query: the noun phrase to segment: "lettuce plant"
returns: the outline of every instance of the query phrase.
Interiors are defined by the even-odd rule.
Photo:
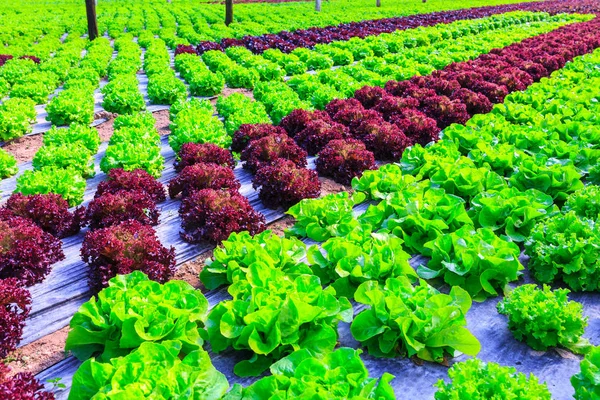
[[[589,185],[569,195],[562,210],[564,212],[574,211],[577,215],[594,220],[598,219],[600,216],[600,187],[593,185]]]
[[[0,147],[0,179],[7,178],[14,175],[18,172],[18,168],[16,159],[12,155]]]
[[[71,320],[65,350],[70,351],[80,360],[85,360],[94,355],[98,361],[110,361],[113,357],[125,356],[144,344],[177,341],[181,342],[182,353],[187,354],[201,349],[205,336],[204,325],[208,308],[208,303],[205,297],[186,282],[174,280],[163,284],[151,280],[142,272],[136,271],[126,275],[119,275],[110,280],[108,286],[81,306]]]
[[[592,347],[591,351],[589,352],[581,362],[579,373],[571,377],[571,382],[575,391],[574,399],[578,400],[592,400],[598,398],[600,395],[600,383],[597,378],[598,370],[600,367],[600,347]]]
[[[76,171],[70,168],[63,169],[52,167],[46,167],[35,171],[27,170],[17,179],[16,191],[27,195],[53,193],[60,195],[67,201],[70,207],[72,207],[82,203],[86,185],[85,179]]]
[[[226,132],[223,123],[217,118],[213,116],[212,106],[209,108],[203,103],[188,102],[176,115],[170,126],[172,132],[169,136],[169,144],[177,154],[185,143],[212,143],[221,147],[227,148],[231,143],[231,138]]]
[[[447,194],[442,188],[429,188],[424,185],[410,185],[404,191],[392,193],[383,201],[376,205],[370,205],[364,214],[359,217],[359,222],[370,225],[375,230],[379,228],[386,229],[404,240],[404,245],[407,251],[414,253],[423,253],[427,243],[447,233],[453,232],[464,226],[472,226],[473,224],[465,209],[464,200],[456,196]]]
[[[164,166],[164,158],[161,154],[160,148],[151,142],[122,142],[108,146],[100,164],[101,170],[106,173],[115,168],[120,168],[128,171],[132,171],[138,169],[142,169],[155,178],[160,177]]]
[[[220,302],[210,312],[207,322],[207,330],[212,349],[215,353],[219,353],[231,347],[236,350],[243,350],[252,352],[251,358],[237,363],[233,371],[240,376],[258,376],[274,362],[299,349],[309,349],[318,354],[324,354],[333,350],[337,341],[337,325],[340,320],[349,322],[352,314],[352,307],[347,299],[343,297],[338,299],[333,288],[322,289],[319,279],[313,275],[299,275],[293,278],[286,276],[283,271],[266,264],[253,263],[249,266],[244,280],[240,280],[231,285],[228,290],[233,299]]]
[[[32,399],[39,400],[54,400],[55,398],[54,394],[44,390],[44,385],[37,380],[31,373],[23,372],[12,375],[10,369],[4,363],[0,363],[0,394],[14,400],[28,400]]]
[[[123,191],[115,193],[106,193],[92,200],[85,211],[85,223],[92,229],[104,228],[116,225],[123,221],[134,220],[146,225],[158,225],[159,212],[153,199],[143,191],[139,190],[137,191]]]
[[[100,145],[100,138],[97,129],[81,124],[71,124],[68,129],[62,129],[54,126],[47,132],[43,136],[43,141],[44,147],[48,146],[57,146],[74,143],[78,143],[84,146],[93,154],[97,152]]]
[[[266,165],[259,169],[253,179],[253,188],[256,189],[260,188],[259,195],[260,199],[266,207],[274,209],[280,207],[286,209],[304,199],[311,198],[317,198],[320,194],[321,184],[318,178],[317,172],[304,168],[299,168],[293,161],[282,158],[277,158],[270,165]]]
[[[188,196],[193,192],[204,189],[225,190],[229,190],[235,193],[239,190],[241,184],[236,178],[231,168],[211,163],[198,163],[184,168],[179,175],[172,179],[169,183],[168,189],[170,198],[174,198],[181,194],[182,199]]]
[[[250,142],[246,148],[242,151],[240,159],[244,162],[243,167],[255,173],[263,167],[271,164],[276,160],[282,158],[292,161],[298,168],[305,168],[307,165],[307,153],[294,142],[288,135],[281,134],[264,137]]]
[[[246,231],[234,232],[214,250],[212,258],[206,260],[205,265],[200,274],[200,278],[205,287],[211,290],[225,284],[231,284],[240,280],[244,280],[249,266],[255,263],[268,265],[273,268],[279,269],[284,272],[286,276],[295,276],[301,274],[310,274],[311,270],[303,260],[306,255],[306,244],[295,238],[283,238],[276,235],[271,230],[267,230],[252,236]]]
[[[563,165],[559,163],[553,163],[544,157],[530,157],[524,159],[516,168],[509,181],[511,186],[515,187],[522,191],[532,188],[537,189],[553,197],[558,202],[565,201],[568,195],[580,189],[584,186],[581,180],[581,176],[576,167],[571,164]]]
[[[180,99],[185,99],[187,96],[187,92],[185,84],[180,80],[175,77],[173,71],[169,70],[167,72],[159,73],[149,77],[148,88],[147,86],[148,93],[148,97],[152,102],[154,104],[172,104]]]
[[[512,241],[519,242],[525,241],[536,223],[558,212],[558,208],[554,204],[552,197],[535,189],[530,189],[522,192],[514,188],[506,188],[499,191],[488,191],[480,193],[471,200],[471,207],[468,212],[476,227],[488,228]]]
[[[334,122],[326,122],[322,120],[317,120],[308,123],[306,127],[295,135],[294,138],[299,145],[301,147],[307,151],[308,155],[315,155],[319,152],[332,140],[338,140],[347,138],[349,135],[348,130],[344,125]]]
[[[483,300],[487,297],[498,296],[497,288],[503,290],[507,284],[518,279],[524,269],[519,260],[520,250],[515,243],[505,241],[496,236],[491,229],[481,228],[475,231],[472,226],[467,225],[454,232],[442,235],[424,245],[425,255],[432,257],[426,266],[420,265],[417,271],[420,277],[426,279],[441,278],[449,285],[462,287],[477,301]]]
[[[471,198],[479,194],[484,191],[499,191],[505,189],[507,185],[503,177],[485,167],[477,168],[469,158],[463,157],[452,163],[440,162],[431,172],[430,180],[433,186],[443,188],[447,193],[461,197],[466,201],[470,203]]]
[[[192,193],[183,199],[179,211],[182,221],[183,232],[181,234],[182,238],[191,243],[195,243],[205,240],[215,243],[225,240],[232,232],[249,231],[252,235],[265,230],[265,218],[251,206],[247,198],[239,194],[224,190],[204,189]]]
[[[360,357],[361,351],[349,348],[343,347],[321,357],[306,349],[299,350],[273,364],[270,368],[271,376],[265,377],[245,388],[238,384],[234,385],[229,393],[225,396],[223,400],[239,400],[247,398],[275,398],[275,396],[285,396],[289,398],[298,398],[307,396],[318,398],[344,398],[361,399],[376,398],[382,400],[396,399],[393,390],[389,382],[395,377],[385,372],[380,379],[369,378],[369,373]]]
[[[26,195],[19,193],[13,193],[7,201],[3,209],[14,215],[29,219],[46,232],[58,238],[64,238],[78,233],[80,230],[84,213],[84,208],[78,208],[70,213],[68,203],[59,195],[51,193],[46,194]]]
[[[374,233],[362,226],[349,233],[347,237],[332,237],[321,245],[322,250],[317,246],[311,246],[308,250],[307,258],[314,274],[318,276],[323,284],[330,284],[335,288],[338,295],[353,298],[355,290],[361,283],[372,280],[384,283],[387,278],[407,276],[416,281],[417,275],[408,260],[412,257],[403,250],[401,239],[387,233]]]
[[[236,163],[230,151],[211,143],[185,143],[181,148],[174,163],[174,168],[176,172],[180,172],[186,167],[201,163],[210,164],[216,164],[223,167],[234,168]]]
[[[366,146],[360,141],[353,139],[346,139],[344,140],[332,140],[318,153],[318,157],[315,163],[319,174],[330,177],[335,181],[345,185],[349,185],[354,177],[360,177],[365,170],[371,170],[376,169],[375,158],[372,152],[366,149]]]
[[[150,227],[134,220],[130,220],[105,228],[87,232],[81,248],[81,259],[90,266],[89,282],[92,289],[99,290],[108,285],[110,279],[119,274],[125,274],[139,270],[147,274],[149,278],[158,282],[166,282],[173,275],[175,263],[175,254],[173,248],[167,249],[159,241],[154,230]]]
[[[354,297],[357,302],[369,306],[355,317],[351,325],[351,332],[354,338],[367,347],[369,354],[378,357],[414,356],[427,361],[444,362],[446,355],[453,357],[461,353],[474,356],[480,351],[480,343],[466,327],[466,315],[471,306],[471,299],[468,293],[459,287],[453,287],[448,295],[442,294],[423,280],[415,287],[407,277],[388,278],[383,286],[374,281],[363,282],[357,289]]]
[[[138,112],[140,113],[129,114],[125,114],[117,116],[114,120],[113,126],[116,132],[124,128],[144,128],[145,131],[155,130],[156,121],[152,113],[148,112]]]
[[[240,152],[244,150],[250,142],[268,136],[283,134],[287,132],[281,127],[268,124],[265,123],[261,124],[242,124],[234,133],[230,150]]]
[[[107,111],[119,114],[132,114],[144,110],[146,106],[144,99],[139,90],[137,77],[133,74],[123,74],[114,78],[106,85],[101,90],[104,96],[102,106]]]
[[[310,111],[302,109],[295,109],[281,120],[280,124],[285,130],[290,137],[294,137],[301,131],[307,128],[310,122],[317,121],[332,122],[330,116],[325,112],[317,110],[318,111]]]
[[[217,399],[225,395],[229,387],[226,377],[213,366],[207,352],[201,348],[188,352],[180,340],[165,340],[160,343],[150,342],[142,342],[139,347],[130,354],[103,362],[93,358],[84,362],[74,375],[70,398],[74,400],[85,400],[101,396],[109,397],[122,396],[129,398],[138,398],[146,393],[169,393],[159,397],[171,396],[180,398]],[[134,375],[129,371],[136,371]]]
[[[428,185],[428,181],[419,181],[411,175],[403,174],[401,167],[397,164],[384,164],[376,170],[365,170],[360,178],[356,177],[351,182],[353,190],[365,193],[368,199],[377,199],[381,200],[387,198],[389,194],[402,191],[410,186],[419,185]]]
[[[114,168],[109,171],[107,179],[99,183],[96,190],[95,198],[99,197],[107,193],[115,194],[124,191],[141,191],[147,194],[155,202],[163,202],[166,198],[165,189],[163,185],[150,175],[144,169],[135,169],[131,171],[126,171],[121,168]]]
[[[351,129],[352,136],[363,141],[368,150],[372,151],[377,159],[382,160],[390,160],[399,161],[404,151],[411,143],[404,133],[395,125],[387,122],[374,119],[365,119],[355,129]]]
[[[551,395],[546,383],[540,383],[534,375],[527,376],[519,372],[513,367],[506,367],[492,362],[486,363],[476,358],[456,363],[450,368],[448,374],[451,382],[438,381],[436,385],[438,389],[435,395],[435,400],[446,400],[467,398],[477,400],[483,400],[499,396],[503,398],[511,398],[527,400],[551,400]]]
[[[31,306],[31,295],[27,289],[20,287],[19,281],[13,277],[8,279],[0,279],[0,317],[3,323],[0,329],[0,359],[6,358],[9,353],[15,350],[22,337],[23,329],[25,325],[25,321],[29,315]]]
[[[528,268],[537,281],[548,284],[562,280],[571,289],[577,291],[594,291],[600,287],[600,252],[599,248],[600,238],[600,228],[596,222],[578,216],[573,210],[565,214],[559,214],[539,222],[533,229],[530,236],[525,243],[525,253],[530,257]]]
[[[0,279],[16,278],[21,285],[29,286],[41,282],[50,271],[50,266],[64,258],[60,240],[45,232],[28,219],[11,215],[5,216],[3,212],[0,216],[0,252]]]
[[[583,318],[583,304],[568,299],[569,289],[558,289],[553,291],[549,286],[544,285],[543,289],[539,289],[535,284],[521,285],[509,292],[505,298],[497,304],[498,313],[508,316],[508,326],[517,340],[524,341],[535,350],[544,351],[551,347],[561,346],[577,353],[586,353],[591,346],[588,340],[581,337],[587,324],[587,317]]]
[[[65,143],[60,145],[42,146],[35,155],[32,162],[34,169],[38,170],[46,167],[65,168],[69,167],[85,178],[90,178],[95,175],[94,166],[91,152],[82,144],[78,143]]]
[[[85,125],[92,123],[94,119],[94,99],[92,93],[88,91],[77,89],[67,89],[62,92],[51,100],[48,104],[46,108],[48,115],[47,120],[58,126],[67,125],[74,123],[79,123]]]
[[[294,226],[285,232],[286,236],[291,236],[306,237],[321,242],[335,236],[345,236],[357,227],[359,224],[353,213],[353,207],[365,200],[365,195],[361,193],[356,193],[350,197],[347,191],[334,194],[330,194],[318,199],[306,199],[291,207],[286,213],[290,215],[296,219]]]

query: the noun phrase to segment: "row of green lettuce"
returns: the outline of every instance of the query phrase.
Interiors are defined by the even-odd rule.
[[[298,275],[293,284],[289,285],[289,276],[277,276],[283,284],[262,282],[253,287],[251,295],[257,297],[252,306],[236,298],[234,308],[244,312],[247,325],[238,333],[231,312],[223,314],[215,307],[210,313],[207,299],[186,282],[176,280],[163,284],[151,281],[140,271],[113,278],[108,287],[82,306],[72,319],[66,346],[76,357],[84,361],[73,377],[69,400],[83,400],[105,398],[145,399],[150,395],[154,398],[236,399],[317,398],[356,399],[396,399],[391,383],[393,376],[385,372],[380,378],[371,378],[360,356],[362,351],[344,347],[334,349],[323,342],[323,325],[306,332],[312,315],[337,305],[331,291],[323,291],[310,275]],[[418,331],[414,323],[432,316],[424,312],[435,310],[433,317],[464,319],[460,308],[468,308],[470,301],[465,292],[455,287],[448,296],[441,294],[423,281],[415,287],[406,280],[390,278],[381,292],[373,281],[360,286],[358,297],[373,305],[379,316],[390,312],[403,327],[404,334],[408,336]],[[534,375],[528,377],[515,369],[481,361],[475,358],[453,364],[449,371],[450,382],[438,381],[437,400],[463,398],[468,395],[483,399],[493,395],[505,398],[534,399],[551,399],[546,383],[540,383]],[[204,347],[207,338],[215,352],[215,317],[228,321],[218,336],[238,336],[237,343],[246,341],[258,356],[236,365],[235,374],[257,373],[256,368],[269,369],[271,374],[246,387],[236,384],[230,387],[225,375],[216,369]],[[571,379],[578,399],[593,399],[600,391],[594,372],[600,365],[600,348],[593,348],[582,362],[581,371]],[[271,364],[256,360],[269,344],[261,329],[275,315],[276,325],[284,329],[287,346],[281,343],[280,358]],[[555,297],[547,287],[543,292],[531,285],[525,285],[518,298],[517,289],[504,302],[512,301],[511,307],[518,307],[520,302],[530,303],[532,293],[536,299],[558,307],[567,293],[561,292]],[[280,292],[284,288],[292,290],[276,309],[266,300],[274,298],[266,290],[268,286]],[[372,312],[362,311],[354,320],[366,324]],[[278,252],[284,254],[293,250],[286,246],[282,248],[270,247],[270,256]],[[255,268],[251,268],[250,278],[254,283],[261,278]],[[416,304],[421,306],[414,309],[408,308]],[[296,344],[299,334],[303,340]]]
[[[0,140],[5,141],[11,140],[32,132],[32,124],[36,122],[37,114],[35,107],[36,102],[43,103],[48,99],[48,95],[61,85],[63,89],[51,98],[46,107],[48,121],[56,125],[67,125],[72,123],[89,124],[94,120],[94,90],[99,86],[101,78],[107,75],[107,67],[112,55],[112,49],[108,40],[99,39],[86,45],[85,54],[81,59],[79,46],[68,47],[77,51],[64,51],[47,61],[42,61],[39,65],[28,59],[10,59],[0,70],[0,75],[4,76],[12,89],[10,96],[0,107]],[[27,88],[29,94],[19,96],[14,92],[22,85]],[[0,178],[9,175],[0,169]],[[31,99],[40,96],[37,101]],[[60,58],[64,53],[64,60]]]
[[[110,82],[102,88],[104,110],[121,114],[130,114],[144,110],[146,105],[139,88],[136,74],[142,67],[140,45],[146,48],[143,66],[148,76],[148,95],[151,102],[162,104],[175,104],[173,115],[181,108],[210,110],[211,113],[189,111],[173,122],[170,142],[175,151],[185,142],[209,142],[228,147],[233,134],[243,123],[277,122],[295,108],[321,108],[332,99],[350,97],[356,89],[368,84],[382,85],[389,79],[407,78],[416,74],[428,73],[451,62],[474,57],[495,47],[501,47],[527,37],[554,29],[569,22],[589,19],[589,16],[572,15],[550,16],[544,13],[515,12],[477,20],[459,21],[451,24],[403,31],[362,39],[353,39],[347,42],[336,42],[315,50],[299,49],[295,51],[309,57],[325,57],[329,51],[355,52],[350,58],[361,59],[360,63],[332,70],[330,61],[326,63],[327,71],[320,71],[317,81],[312,74],[303,74],[283,84],[281,72],[257,85],[255,95],[261,102],[253,101],[239,93],[219,99],[216,109],[224,119],[224,124],[212,115],[212,108],[194,101],[186,105],[187,92],[182,82],[177,79],[170,67],[168,54],[161,39],[149,38],[134,43],[132,34],[123,35],[113,43],[118,55],[111,61],[112,50],[107,40],[100,39],[93,42],[79,66],[66,80],[63,91],[48,104],[49,120],[56,125],[89,124],[94,120],[94,92],[101,76],[107,76]],[[183,54],[175,58],[175,67],[187,81],[191,95],[207,94],[205,85],[209,85],[215,94],[222,92],[224,81],[219,71],[216,75],[195,55]],[[236,64],[222,52],[209,52],[204,54],[228,60],[226,71],[239,76],[255,72],[256,62]],[[235,47],[227,50],[240,62],[242,54],[273,67],[278,71],[284,71],[276,62],[249,53],[245,48]],[[7,177],[16,172],[16,162],[3,150],[0,154],[0,176]],[[70,199],[80,197],[81,187],[62,184],[52,191]],[[4,139],[14,138],[31,131],[31,121],[25,117]],[[435,51],[437,61],[432,64],[421,64]],[[42,181],[57,181],[53,177],[56,173],[47,171]],[[152,146],[144,154],[155,153]],[[268,80],[277,78],[281,80],[278,84]],[[29,118],[35,118],[35,112],[32,108]],[[11,100],[2,107],[8,107],[16,100]],[[144,168],[144,162],[140,161],[136,167]],[[58,181],[65,181],[61,173]],[[297,57],[292,54],[284,57]]]
[[[426,75],[451,63],[472,59],[495,48],[500,48],[527,38],[551,31],[565,24],[588,19],[592,16],[572,15],[559,15],[553,16],[543,13],[513,12],[480,19],[461,21],[367,37],[363,39],[355,38],[316,46],[314,50],[299,48],[288,54],[276,49],[269,49],[259,56],[242,47],[230,47],[224,52],[213,50],[203,53],[201,62],[194,54],[181,53],[175,57],[175,68],[186,81],[193,96],[212,96],[220,94],[224,87],[254,89],[256,99],[263,103],[265,111],[276,124],[293,109],[321,109],[334,98],[352,97],[355,91],[366,85],[383,86],[388,80],[404,80],[416,75]],[[246,123],[253,123],[252,113],[247,112]],[[284,77],[294,76],[284,82]]]
[[[224,124],[212,114],[212,108],[207,102],[194,99],[184,107],[207,112],[194,112],[190,110],[177,116],[178,112],[185,105],[179,100],[171,110],[172,121],[169,143],[177,153],[182,144],[189,142],[202,143],[213,143],[226,148],[230,146],[233,133],[243,124],[278,122],[293,110],[299,108],[309,109],[322,108],[333,98],[345,98],[351,96],[355,89],[368,85],[382,86],[386,80],[399,77],[390,72],[399,68],[403,71],[401,79],[406,79],[416,74],[425,74],[452,62],[475,57],[495,47],[501,47],[538,33],[550,31],[565,23],[563,17],[573,21],[580,18],[586,20],[589,16],[561,16],[551,17],[542,13],[510,13],[479,20],[465,21],[444,25],[397,32],[388,36],[398,39],[398,44],[392,49],[384,50],[376,44],[386,42],[384,35],[372,38],[373,48],[362,46],[365,58],[355,65],[319,72],[316,79],[312,74],[301,75],[286,82],[263,81],[257,84],[253,93],[256,101],[241,93],[234,93],[226,97],[220,96],[216,104],[217,113],[223,118]],[[187,82],[191,95],[205,95],[221,93],[224,83],[219,73],[213,73],[196,55],[182,54],[175,57],[175,68]],[[334,85],[346,85],[350,76],[342,71],[346,68],[358,78],[341,93]],[[419,67],[426,65],[417,61],[429,58],[434,49],[440,63],[435,65],[427,64],[421,71]],[[383,58],[369,57],[378,47],[380,51],[390,51],[387,62]],[[485,30],[518,23],[523,26],[505,28],[506,35],[497,35],[498,30]],[[542,26],[534,30],[528,20],[547,19],[554,22],[536,22]],[[449,40],[443,39],[456,34],[458,39],[448,46]],[[229,59],[225,53],[214,52],[215,57]],[[346,46],[349,42],[335,42],[332,46]],[[237,47],[230,50],[244,52],[248,50]],[[457,43],[462,37],[465,41],[462,45]],[[298,79],[298,85],[294,86],[294,79]],[[485,34],[475,34],[483,29]],[[410,39],[410,35],[415,35],[416,40]],[[382,74],[374,73],[373,68]],[[366,38],[363,44],[370,42]],[[316,51],[300,50],[316,53]],[[235,70],[228,67],[227,71]]]
[[[417,145],[407,150],[399,164],[389,164],[354,180],[355,195],[344,193],[301,202],[288,211],[297,221],[282,238],[268,231],[252,237],[246,232],[232,234],[209,258],[199,278],[208,290],[227,285],[231,299],[219,302],[209,312],[207,299],[187,285],[176,280],[161,286],[138,273],[114,279],[110,287],[84,305],[72,320],[66,348],[79,358],[87,360],[75,377],[71,398],[89,398],[95,394],[141,390],[140,384],[158,387],[183,368],[194,368],[196,360],[207,356],[201,348],[207,340],[215,354],[232,349],[252,356],[236,364],[234,371],[239,376],[256,376],[270,367],[272,375],[246,388],[235,386],[227,396],[246,398],[341,390],[339,398],[393,398],[387,373],[378,382],[368,378],[355,350],[337,349],[339,321],[348,322],[352,336],[374,357],[414,357],[438,363],[458,354],[477,355],[481,345],[465,326],[472,299],[480,300],[506,292],[498,307],[515,337],[538,351],[558,346],[587,355],[572,382],[578,399],[594,398],[600,390],[593,371],[598,368],[599,352],[583,336],[587,321],[581,304],[568,299],[569,290],[523,285],[510,289],[507,284],[517,281],[524,269],[519,260],[521,244],[530,258],[527,268],[538,282],[568,285],[572,290],[598,291],[600,187],[586,181],[594,179],[580,155],[592,158],[598,151],[597,105],[600,51],[576,59],[522,93],[513,94],[491,113],[474,118],[468,125],[447,127],[441,140],[424,148]],[[449,372],[451,383],[439,382],[436,399],[456,398],[474,391],[482,398],[491,393],[526,399],[550,399],[547,385],[508,368],[474,359],[456,364]],[[182,385],[171,384],[171,390],[218,390],[205,398],[221,398],[229,386],[207,361]],[[415,270],[408,261],[417,252],[430,258]],[[436,290],[425,279],[436,285],[444,282],[452,287],[447,295]],[[539,169],[519,178],[531,159],[536,161]],[[349,379],[349,365],[360,365],[358,379]],[[172,356],[167,364],[151,355],[168,351]],[[355,204],[371,200],[363,214],[355,210]],[[349,299],[366,306],[356,315]],[[307,237],[321,243],[309,246],[297,238]],[[340,355],[345,354],[346,368],[338,369]]]

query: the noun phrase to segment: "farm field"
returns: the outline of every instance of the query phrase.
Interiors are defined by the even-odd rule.
[[[225,23],[228,2],[90,0],[38,1],[0,4],[0,234],[0,399],[438,399],[600,399],[600,2],[594,0],[500,1],[335,0],[312,2],[240,0],[233,5],[233,21]]]

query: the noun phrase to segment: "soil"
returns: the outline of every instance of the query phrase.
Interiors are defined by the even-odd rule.
[[[222,90],[221,95],[225,97],[226,97],[234,93],[241,93],[253,100],[255,100],[254,98],[253,91],[248,89],[240,88],[234,89],[226,87]],[[216,102],[218,98],[218,97],[213,98],[215,99],[211,99],[211,104],[216,107]]]
[[[155,126],[161,136],[165,135],[170,134],[170,127],[169,129],[170,121],[170,117],[169,110],[163,110],[152,113],[156,121]]]
[[[98,131],[101,141],[101,142],[105,142],[109,141],[114,131],[114,118],[111,118],[101,124],[96,126],[96,128]]]
[[[213,254],[212,250],[201,254],[199,257],[192,261],[185,263],[178,268],[173,277],[173,279],[182,280],[188,283],[197,289],[201,290],[203,293],[207,291],[199,279],[199,275],[204,265],[206,259],[211,258]]]
[[[38,150],[42,147],[43,143],[43,134],[38,135],[24,136],[16,139],[6,144],[2,148],[15,157],[18,163],[21,163],[31,161]]]
[[[18,349],[7,357],[7,363],[11,370],[11,374],[16,374],[20,372],[29,372],[35,375],[66,358],[66,354],[64,349],[69,327],[64,328]]]
[[[319,179],[321,182],[321,197],[329,194],[342,192],[345,191],[352,193],[353,189],[349,186],[346,186],[338,183],[329,178],[319,177]]]
[[[275,234],[279,236],[284,236],[284,230],[290,228],[294,225],[295,221],[295,219],[291,216],[287,215],[282,218],[269,225],[268,226],[267,228],[271,230]]]

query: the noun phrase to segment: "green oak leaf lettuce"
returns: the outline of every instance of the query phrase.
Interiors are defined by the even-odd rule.
[[[508,315],[508,326],[517,340],[524,341],[535,350],[544,351],[551,347],[561,346],[577,353],[584,353],[590,350],[591,345],[588,340],[581,337],[587,324],[587,318],[583,318],[583,304],[568,299],[569,289],[558,289],[554,291],[545,284],[541,290],[535,284],[521,285],[509,292],[505,298],[497,304],[498,313]]]

